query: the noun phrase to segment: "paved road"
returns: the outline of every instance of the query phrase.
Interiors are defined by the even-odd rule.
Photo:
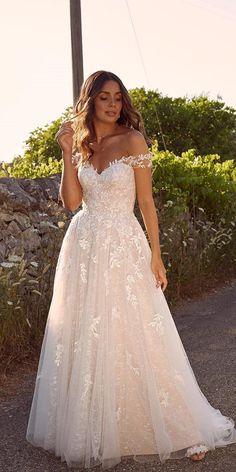
[[[213,406],[220,409],[223,414],[230,416],[236,420],[236,403],[235,399],[236,383],[235,367],[236,351],[236,281],[225,287],[218,289],[201,298],[186,302],[172,311],[178,330],[201,389]],[[71,470],[52,455],[42,450],[34,448],[25,441],[25,433],[34,384],[35,370],[23,369],[18,376],[17,382],[12,379],[6,390],[2,389],[0,415],[0,472],[67,472]],[[129,460],[124,460],[113,469],[114,472],[200,472],[236,472],[236,444],[208,452],[203,462],[192,463],[189,459],[185,458],[180,461],[169,460],[164,465],[159,462],[152,464],[141,465]],[[97,466],[92,472],[101,472],[102,468]]]

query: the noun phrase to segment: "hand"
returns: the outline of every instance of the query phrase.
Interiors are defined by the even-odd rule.
[[[66,122],[62,123],[58,131],[55,136],[55,139],[58,143],[64,153],[72,153],[73,137],[74,132],[71,126],[71,122],[67,121],[69,122]]]
[[[164,291],[166,289],[168,282],[166,276],[166,270],[164,266],[163,262],[161,258],[153,254],[152,253],[151,264],[151,269],[155,276],[157,284],[158,285],[155,286],[160,287],[162,284],[163,286],[162,290]]]

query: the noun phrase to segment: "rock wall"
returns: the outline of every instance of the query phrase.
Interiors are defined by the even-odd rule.
[[[57,233],[61,233],[61,240],[73,214],[73,213],[63,208],[62,203],[59,199],[59,188],[61,176],[60,173],[49,177],[32,179],[0,178],[0,265],[14,262],[23,254],[26,259],[33,260],[37,254],[37,260],[45,248],[49,248],[52,239],[58,239]]]

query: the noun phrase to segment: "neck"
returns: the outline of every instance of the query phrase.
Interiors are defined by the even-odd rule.
[[[111,124],[97,123],[95,121],[94,125],[95,133],[95,141],[98,143],[105,137],[113,134],[116,130],[118,126],[118,124],[116,123]]]

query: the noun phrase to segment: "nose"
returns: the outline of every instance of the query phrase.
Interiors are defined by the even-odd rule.
[[[116,105],[115,100],[116,99],[111,97],[109,104],[109,105],[114,106]]]

